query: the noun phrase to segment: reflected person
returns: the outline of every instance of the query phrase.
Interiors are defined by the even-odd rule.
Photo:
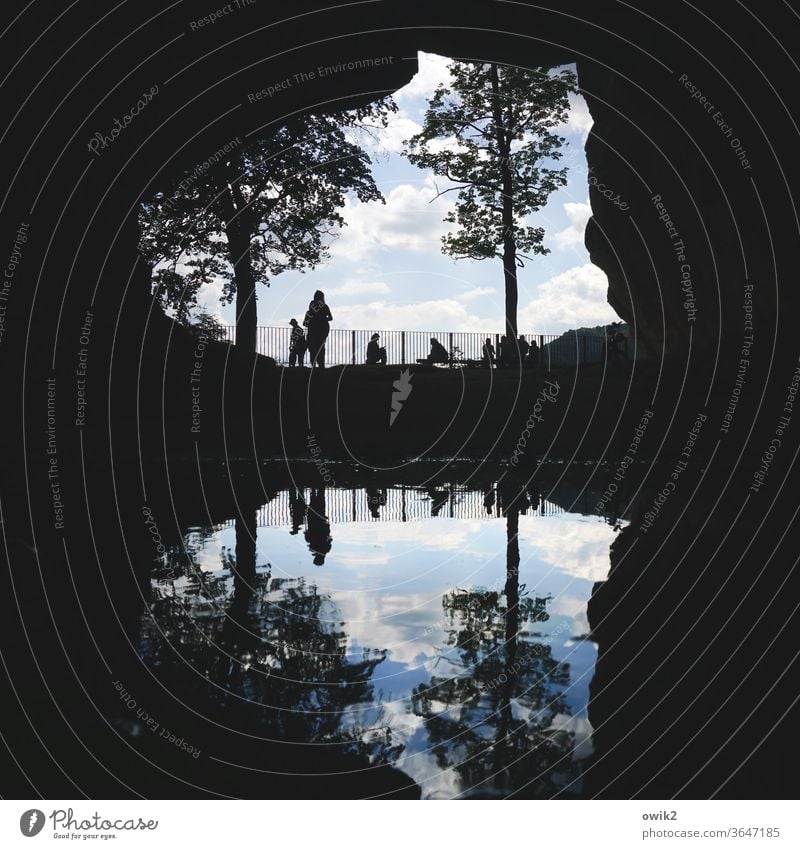
[[[310,551],[314,554],[313,563],[318,566],[324,565],[326,555],[332,548],[332,538],[330,532],[330,525],[326,513],[325,487],[315,487],[311,492],[307,514],[307,528],[305,534],[305,539],[308,544]]]
[[[289,489],[289,507],[292,530],[290,532],[291,535],[296,535],[301,527],[305,522],[307,506],[302,493],[296,486]]]

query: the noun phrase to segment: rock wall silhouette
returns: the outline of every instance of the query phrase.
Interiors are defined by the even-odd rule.
[[[16,567],[20,605],[0,620],[17,647],[22,623],[37,623],[35,653],[20,649],[9,660],[12,673],[41,697],[36,720],[58,737],[57,760],[71,764],[89,795],[108,794],[108,775],[79,744],[67,724],[96,739],[130,784],[113,783],[113,795],[149,791],[148,772],[113,736],[80,693],[65,658],[76,658],[80,679],[100,705],[110,700],[78,606],[50,600],[92,599],[90,618],[107,654],[135,665],[125,631],[141,610],[140,579],[129,566],[150,543],[135,511],[148,502],[147,482],[173,490],[164,454],[194,449],[189,420],[195,341],[160,312],[150,294],[148,272],[137,253],[136,204],[174,169],[192,167],[229,143],[303,108],[341,107],[395,91],[415,74],[417,50],[527,65],[575,62],[594,122],[587,144],[593,217],[586,234],[592,258],[609,276],[609,299],[654,361],[620,431],[627,433],[658,394],[660,430],[675,430],[672,441],[652,448],[670,468],[698,411],[705,408],[712,434],[702,456],[716,471],[705,480],[700,505],[712,505],[730,483],[725,470],[738,468],[728,516],[733,522],[760,457],[773,435],[797,361],[797,125],[799,89],[791,48],[798,40],[798,18],[788,4],[560,2],[498,4],[408,0],[358,4],[293,3],[290,9],[258,0],[200,27],[197,22],[219,8],[215,0],[168,6],[160,2],[63,4],[44,0],[11,23],[2,43],[10,74],[3,85],[6,108],[0,151],[4,174],[0,227],[4,256],[0,356],[6,383],[2,410],[2,521],[13,535],[6,550]],[[266,364],[243,352],[213,345],[205,354],[203,402],[221,454],[251,455],[250,411],[255,393],[260,415],[281,414]],[[72,786],[56,773],[15,704],[14,726],[31,758],[29,776],[3,776],[31,792],[63,797]],[[778,589],[782,623],[795,616],[796,588],[781,583],[791,562],[783,541],[778,565],[768,562],[754,608],[768,611]],[[615,681],[645,630],[612,649],[627,620],[619,616],[600,629],[603,680]],[[603,590],[609,611],[624,596],[633,610],[666,575],[651,565],[647,592],[626,596],[633,577],[618,567]],[[769,470],[773,496],[796,491],[796,479],[784,476],[797,455],[796,421]],[[796,518],[789,510],[759,526],[772,501],[749,505],[764,552]],[[52,685],[75,695],[63,713],[43,691],[38,662]],[[733,421],[721,432],[743,356],[749,363]],[[607,752],[632,725],[610,721],[598,739]],[[118,457],[143,454],[159,469],[146,480],[135,461],[117,470]],[[743,659],[757,659],[776,632],[762,627],[758,643],[747,645]],[[791,667],[787,640],[768,667],[774,676]],[[681,577],[716,551],[709,536]],[[139,523],[139,547],[131,553],[123,526]],[[657,786],[663,796],[682,786],[680,772]],[[780,717],[786,702],[770,691],[769,717]],[[378,58],[380,65],[349,69],[346,63]],[[593,716],[614,714],[598,695]],[[88,146],[98,133],[110,140],[93,152]],[[159,776],[158,792],[173,792],[169,777]],[[73,573],[64,560],[66,550],[81,567]],[[786,748],[783,764],[792,764],[797,746]],[[85,403],[85,424],[76,425],[80,400]],[[654,688],[643,703],[654,705],[661,690]],[[726,543],[735,550],[749,530]],[[665,603],[655,627],[668,621]],[[332,70],[305,80],[322,65]],[[744,323],[752,300],[752,327]]]

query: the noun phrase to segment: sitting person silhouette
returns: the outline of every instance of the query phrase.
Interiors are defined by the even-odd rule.
[[[431,501],[431,517],[437,517],[442,508],[448,503],[449,497],[449,492],[446,490],[437,490],[435,486],[429,486],[427,489],[427,493]]]
[[[444,346],[433,337],[430,339],[431,347],[430,352],[425,361],[429,364],[440,363],[448,363],[450,358],[448,353]]]
[[[366,364],[373,365],[381,364],[386,366],[387,360],[387,355],[385,347],[378,346],[379,334],[374,332],[367,347],[366,356]]]

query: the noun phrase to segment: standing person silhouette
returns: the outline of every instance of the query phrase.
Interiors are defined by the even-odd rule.
[[[606,328],[606,349],[609,362],[613,363],[618,365],[624,361],[629,361],[628,355],[621,347],[627,343],[625,337],[619,329],[619,323],[613,323]]]
[[[531,339],[530,346],[529,344],[528,361],[532,367],[537,367],[539,362],[539,347],[535,339]]]
[[[487,337],[482,347],[482,358],[483,362],[487,367],[492,368],[495,358],[495,350],[490,337]]]
[[[296,319],[292,318],[290,324],[292,328],[289,347],[289,366],[292,367],[298,364],[302,367],[304,364],[305,354],[307,346],[306,339],[303,331]]]
[[[500,339],[497,363],[497,368],[509,368],[514,364],[516,357],[516,344],[513,338],[509,339],[507,336],[503,335]]]
[[[526,340],[524,335],[520,335],[518,341],[518,345],[519,361],[524,364],[529,362],[528,358],[531,345]]]
[[[330,323],[333,318],[322,291],[317,289],[306,313],[303,324],[308,329],[307,338],[307,345],[310,357],[310,363],[311,367],[325,368],[325,344],[329,333]]]

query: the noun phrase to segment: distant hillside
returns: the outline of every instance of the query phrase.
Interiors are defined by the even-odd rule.
[[[543,357],[549,357],[552,365],[570,365],[578,361],[591,363],[603,361],[605,354],[606,324],[592,327],[583,327],[564,332],[561,336],[543,345]],[[629,326],[624,322],[617,325],[618,329],[626,338],[630,347],[631,332]]]
[[[554,341],[559,341],[565,338],[570,338],[575,334],[579,336],[598,336],[605,337],[607,325],[600,325],[592,327],[582,327],[572,330],[565,331],[559,339]],[[618,326],[619,331],[627,337],[631,337],[630,327],[624,322],[620,322]]]

